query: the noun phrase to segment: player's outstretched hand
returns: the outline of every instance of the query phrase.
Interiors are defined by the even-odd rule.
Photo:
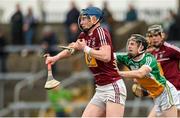
[[[59,59],[55,56],[52,56],[54,57],[44,55],[45,58],[46,56],[46,60],[45,63],[47,64],[51,63],[49,64],[53,64]]]

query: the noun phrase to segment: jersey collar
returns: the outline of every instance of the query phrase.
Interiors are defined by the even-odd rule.
[[[144,58],[145,54],[144,52],[139,59],[132,59],[133,61],[138,62],[142,60]]]

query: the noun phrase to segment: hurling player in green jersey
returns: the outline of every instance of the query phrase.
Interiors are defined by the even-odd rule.
[[[117,53],[115,53],[115,57],[118,63],[119,62],[124,64],[131,70],[129,71],[119,71],[120,76],[124,78],[130,78],[134,79],[135,77],[136,82],[145,90],[147,91],[148,95],[148,96],[152,98],[154,102],[154,106],[149,115],[149,117],[154,117],[158,116],[165,117],[177,117],[177,109],[175,105],[175,102],[178,96],[177,95],[177,91],[175,87],[169,82],[165,79],[165,77],[161,75],[158,66],[157,62],[154,56],[149,53],[145,53],[148,46],[148,42],[147,41],[142,35],[136,34],[132,34],[130,38],[128,39],[127,44],[127,54]]]

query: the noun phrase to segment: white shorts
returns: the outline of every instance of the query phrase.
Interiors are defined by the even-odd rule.
[[[158,114],[162,112],[163,111],[167,110],[168,109],[172,106],[174,105],[178,106],[179,104],[179,100],[176,88],[175,88],[168,80],[165,88],[163,92],[164,93],[159,94],[161,95],[154,99],[154,100],[156,108],[157,108],[156,111]]]
[[[177,108],[180,109],[180,91],[177,91],[177,90],[173,84],[168,81],[167,82],[168,84],[171,89],[171,90],[173,97],[174,102]]]
[[[116,103],[125,105],[126,97],[127,97],[127,93],[125,85],[123,80],[121,79],[113,83],[102,86],[95,85],[97,86],[96,91],[93,97],[90,102],[90,104],[93,104],[98,106],[104,109],[106,109],[106,105],[107,101],[110,101]]]
[[[178,109],[179,110],[180,110],[180,89],[178,92],[178,102],[179,104],[176,105]]]

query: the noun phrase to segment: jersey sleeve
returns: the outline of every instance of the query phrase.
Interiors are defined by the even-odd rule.
[[[110,45],[111,43],[111,38],[109,32],[104,29],[100,27],[98,28],[97,29],[97,38],[99,39],[100,43],[100,45]]]
[[[178,48],[178,47],[173,45],[166,42],[163,44],[167,47],[167,51],[170,52],[169,55],[170,53],[169,57],[172,58],[176,59],[180,59],[180,48]]]
[[[157,66],[157,62],[155,58],[152,56],[147,56],[145,60],[144,66],[146,66],[151,70],[155,67]]]
[[[127,53],[120,52],[116,52],[115,54],[114,52],[114,57],[117,63],[122,63],[126,65],[127,65],[128,61],[127,57]]]
[[[178,59],[180,59],[180,48],[173,46],[174,47],[170,49],[170,52],[173,52],[169,54],[173,55],[171,57]]]
[[[85,36],[84,32],[81,32],[78,37],[78,39],[83,39],[85,37],[84,34]]]

